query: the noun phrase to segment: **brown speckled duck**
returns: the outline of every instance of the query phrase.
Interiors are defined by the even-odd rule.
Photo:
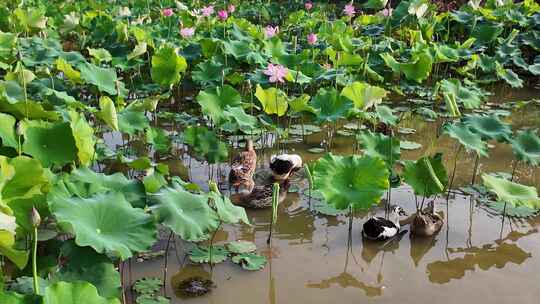
[[[255,171],[257,161],[257,157],[252,140],[248,139],[246,142],[246,146],[244,151],[240,152],[233,160],[231,165],[231,169],[229,173],[229,182],[232,187],[238,192],[240,187],[248,182],[253,179],[253,175]]]
[[[412,234],[416,236],[425,237],[431,236],[439,232],[444,222],[444,220],[442,216],[434,212],[434,203],[433,201],[429,203],[428,207],[423,210],[418,212],[415,216],[410,226]]]
[[[235,204],[246,208],[259,209],[268,208],[272,206],[273,184],[259,185],[256,186],[254,181],[245,181],[247,182],[241,185],[246,188],[246,190],[230,196],[231,201]],[[280,184],[278,202],[281,203],[285,200],[288,190],[289,186],[289,182],[286,180]]]

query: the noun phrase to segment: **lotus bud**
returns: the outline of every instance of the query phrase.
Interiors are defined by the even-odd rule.
[[[32,227],[37,228],[41,223],[41,218],[39,213],[35,207],[32,207],[31,214],[31,219]]]

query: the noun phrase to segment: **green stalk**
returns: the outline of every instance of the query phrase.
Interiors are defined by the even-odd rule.
[[[278,183],[274,183],[273,185],[272,198],[272,218],[270,224],[270,232],[267,240],[267,244],[270,244],[272,236],[273,226],[277,221],[277,215],[279,200],[279,191],[280,187]]]
[[[38,236],[37,227],[36,225],[33,229],[33,250],[32,257],[33,255],[32,262],[33,282],[34,292],[35,294],[39,294],[38,274],[37,271],[37,250]]]
[[[309,183],[308,192],[308,203],[310,210],[311,208],[311,193],[313,186],[313,176],[312,176],[308,165],[306,164],[304,164],[304,169],[307,179]]]

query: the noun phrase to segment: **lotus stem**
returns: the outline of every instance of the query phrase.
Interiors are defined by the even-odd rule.
[[[272,198],[272,217],[270,223],[270,230],[269,235],[267,240],[267,244],[270,245],[271,243],[272,234],[273,230],[273,226],[277,221],[277,209],[279,202],[279,191],[280,187],[278,183],[274,183],[273,185]]]
[[[480,155],[476,154],[474,167],[473,172],[472,180],[471,181],[471,185],[474,185],[476,178],[478,167],[479,160],[479,156]]]
[[[313,186],[313,178],[310,171],[309,166],[306,164],[304,164],[304,171],[305,171],[308,182],[308,205],[311,210],[311,193]]]
[[[511,177],[512,178],[509,180],[513,182],[519,162],[518,160],[515,160],[513,165],[512,174],[511,172]],[[506,207],[506,202],[505,205]]]
[[[173,232],[171,229],[171,232],[170,232],[166,246],[165,254],[164,258],[164,262],[163,281],[164,296],[166,297],[167,296],[166,289],[166,284],[168,265],[168,256],[170,245],[171,239],[173,236]]]
[[[455,177],[457,166],[457,162],[458,156],[461,150],[461,145],[458,144],[460,143],[457,143],[458,147],[456,152],[454,156],[453,163],[453,169],[451,177],[449,182],[446,200],[447,200],[447,206],[448,204],[449,198],[453,184]]]
[[[39,285],[37,267],[37,252],[38,236],[38,232],[37,227],[36,225],[33,229],[33,242],[32,263],[33,283],[34,292],[35,294],[39,294]]]

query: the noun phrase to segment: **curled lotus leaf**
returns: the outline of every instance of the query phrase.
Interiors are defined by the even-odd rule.
[[[509,140],[512,134],[511,126],[503,122],[495,115],[485,115],[475,114],[465,116],[463,120],[465,124],[469,127],[472,132],[479,134],[482,138],[482,140],[496,140],[500,142],[505,142]]]
[[[169,86],[177,84],[181,78],[181,73],[185,72],[187,67],[187,63],[184,57],[178,55],[175,49],[171,47],[165,46],[158,50],[152,57],[151,64],[152,62],[151,74],[152,80],[158,84],[165,86]]]
[[[256,91],[255,95],[263,107],[263,110],[268,114],[276,114],[279,116],[283,116],[287,112],[288,106],[288,98],[284,92],[276,88],[271,87],[271,88],[264,89],[259,85],[257,85]]]
[[[354,209],[368,209],[379,202],[382,195],[389,185],[389,172],[383,159],[366,156],[361,157],[356,155],[346,156],[337,156],[330,153],[319,159],[314,165],[313,171],[314,189],[320,191],[327,202],[334,207],[341,210],[351,207]]]
[[[482,177],[484,185],[492,192],[496,194],[499,200],[510,204],[515,207],[524,206],[535,209],[540,209],[540,199],[538,196],[536,188],[520,184],[498,177],[487,174],[483,174]]]
[[[457,122],[452,124],[447,124],[443,127],[444,129],[444,133],[453,138],[459,141],[459,143],[465,147],[468,151],[472,151],[476,152],[480,156],[488,157],[488,148],[486,143],[482,139],[480,135],[471,131],[463,122]]]
[[[381,103],[383,98],[387,96],[387,91],[382,88],[376,86],[372,86],[364,82],[353,82],[353,83],[343,88],[341,94],[352,101],[355,107],[361,109],[368,109],[375,105]]]
[[[540,138],[536,135],[534,131],[530,130],[523,131],[519,131],[516,137],[510,140],[513,151],[517,159],[522,161],[533,166],[538,166],[540,163]]]
[[[407,184],[409,184],[413,189],[415,194],[427,197],[437,194],[439,194],[443,192],[448,184],[448,178],[447,173],[442,161],[442,154],[438,153],[431,157],[423,157],[415,161],[411,161],[409,160],[404,162],[404,168],[402,176]]]

